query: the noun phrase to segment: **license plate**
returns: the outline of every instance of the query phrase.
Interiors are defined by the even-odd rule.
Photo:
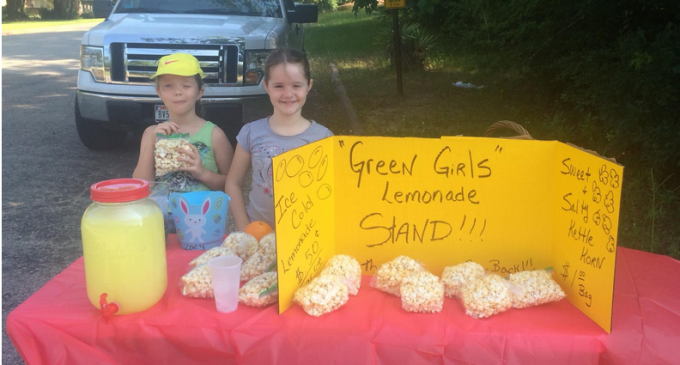
[[[155,105],[155,119],[156,123],[160,123],[165,122],[169,120],[169,113],[167,107],[163,105]]]

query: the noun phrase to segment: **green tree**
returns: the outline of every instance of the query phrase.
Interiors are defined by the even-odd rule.
[[[7,4],[5,8],[6,15],[8,20],[15,20],[26,19],[27,17],[24,12],[25,0],[7,0]]]
[[[53,0],[54,6],[54,18],[59,19],[74,19],[78,18],[80,6],[80,0]]]

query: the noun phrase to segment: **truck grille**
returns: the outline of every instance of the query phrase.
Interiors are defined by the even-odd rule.
[[[192,54],[197,58],[204,73],[204,83],[214,85],[236,85],[242,82],[238,72],[239,62],[239,48],[235,45],[227,45],[165,44],[126,43],[110,43],[111,62],[110,73],[112,82],[133,83],[151,83],[150,77],[155,73],[158,60],[165,55],[180,52]]]

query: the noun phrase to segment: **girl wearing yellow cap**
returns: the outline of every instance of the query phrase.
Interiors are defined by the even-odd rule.
[[[173,134],[190,134],[191,150],[186,150],[178,160],[186,162],[188,166],[160,177],[158,179],[169,183],[171,192],[184,192],[204,190],[222,190],[225,184],[227,173],[230,167],[233,155],[233,149],[224,132],[212,123],[203,119],[200,101],[204,91],[203,84],[203,74],[198,61],[194,56],[184,53],[175,53],[161,58],[158,62],[157,72],[151,78],[156,80],[156,91],[168,110],[170,118],[168,122],[148,127],[142,137],[138,162],[132,177],[155,181],[155,163],[154,148],[158,134],[168,135]]]

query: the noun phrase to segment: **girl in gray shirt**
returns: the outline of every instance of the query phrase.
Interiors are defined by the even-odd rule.
[[[272,116],[246,124],[238,135],[236,151],[225,184],[225,191],[231,198],[230,209],[238,230],[242,231],[251,221],[264,221],[274,228],[274,202],[272,184],[272,158],[284,152],[333,135],[330,130],[314,121],[309,121],[300,115],[313,81],[310,77],[309,64],[305,54],[292,49],[281,48],[273,51],[266,59],[264,69],[264,86],[270,98],[274,111]],[[246,208],[242,188],[246,173],[252,164],[252,189],[249,196],[250,202]]]

